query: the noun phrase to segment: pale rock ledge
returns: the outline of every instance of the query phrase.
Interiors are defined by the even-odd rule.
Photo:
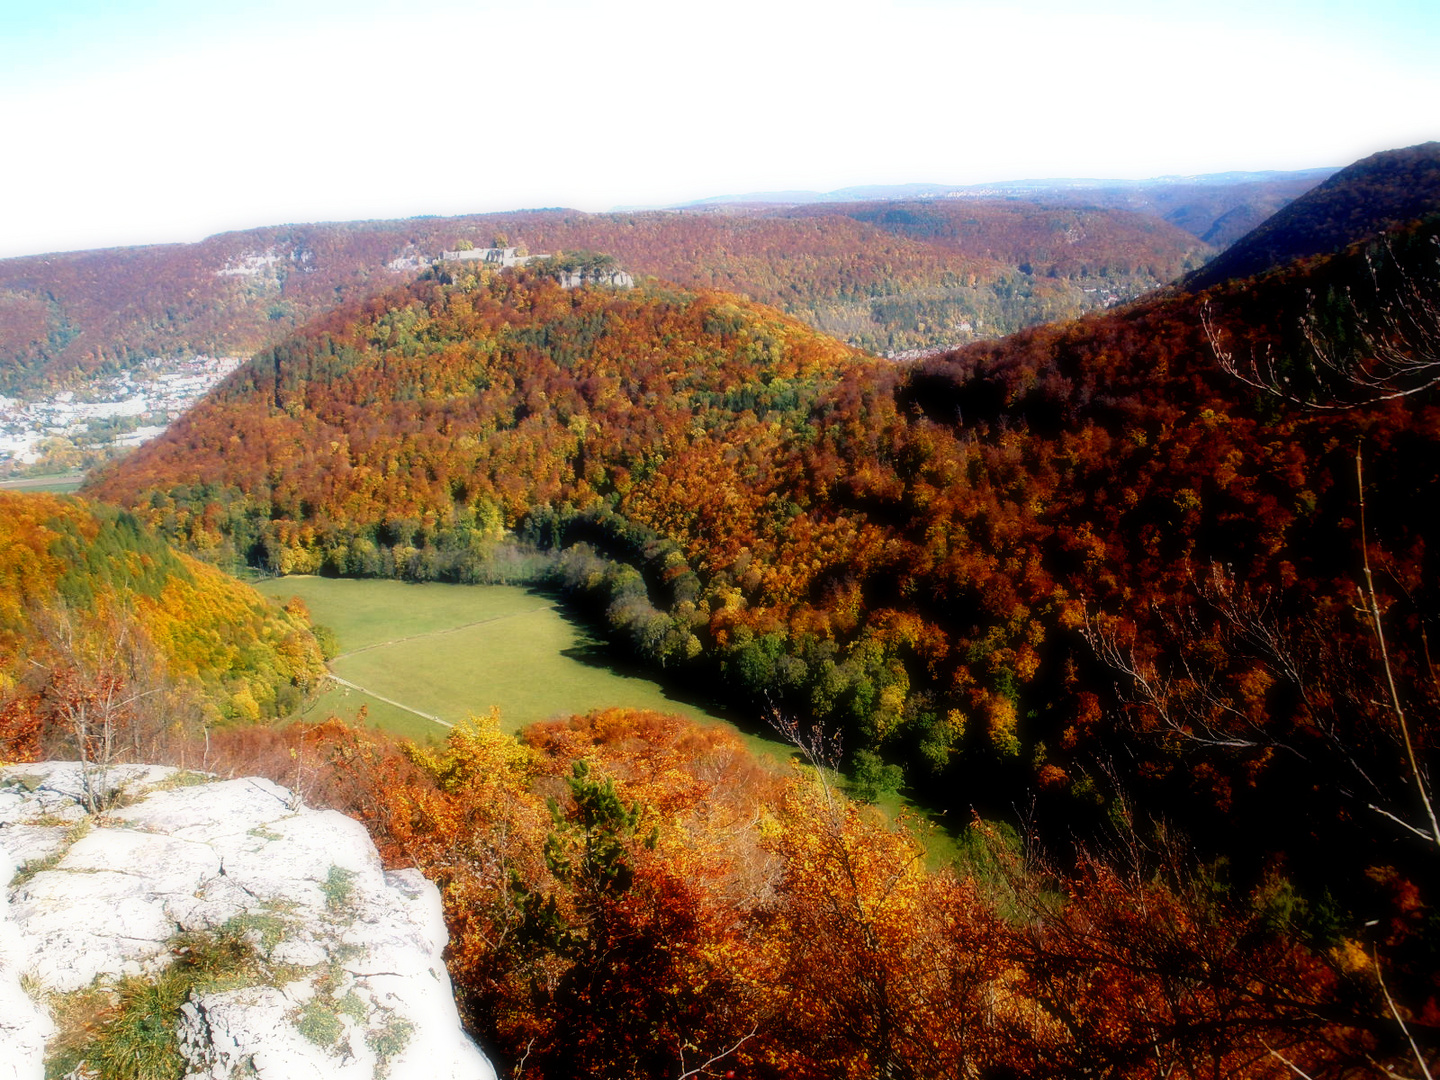
[[[232,970],[210,968],[187,987],[176,1015],[174,1047],[187,1078],[287,1080],[494,1080],[494,1069],[462,1031],[441,953],[447,939],[438,890],[416,870],[384,871],[364,827],[341,813],[305,808],[292,792],[262,779],[225,780],[153,765],[114,768],[109,781],[124,788],[113,809],[90,816],[82,811],[80,767],[71,761],[0,768],[0,883],[10,883],[0,917],[0,1080],[39,1080],[47,1051],[66,1044],[64,1022],[77,1001],[104,1001],[106,991],[174,977],[198,951],[233,958]]]

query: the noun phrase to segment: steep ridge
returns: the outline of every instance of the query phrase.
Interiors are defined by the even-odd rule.
[[[1440,142],[1430,142],[1407,148],[1382,152],[1352,164],[1296,200],[1242,238],[1211,263],[1185,278],[1184,287],[1194,290],[1206,288],[1230,279],[1254,276],[1303,258],[1331,253],[1396,225],[1405,225],[1440,209]]]

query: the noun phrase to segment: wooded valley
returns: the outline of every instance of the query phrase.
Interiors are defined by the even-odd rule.
[[[383,289],[320,282],[271,321],[304,323],[268,345],[161,437],[90,477],[81,501],[2,494],[0,757],[88,746],[78,709],[160,667],[206,723],[146,744],[226,768],[266,769],[363,819],[394,865],[417,865],[441,884],[452,937],[451,971],[467,1022],[514,1077],[1428,1076],[1440,1051],[1440,835],[1433,782],[1440,687],[1428,641],[1440,606],[1435,530],[1440,471],[1440,143],[1359,162],[1304,196],[1205,270],[1110,309],[1080,314],[1078,283],[1107,282],[1128,297],[1197,267],[1204,245],[1111,211],[898,203],[793,208],[753,215],[514,215],[475,222],[539,250],[603,250],[662,281],[564,289],[547,268],[440,263]],[[640,710],[609,709],[504,734],[493,715],[462,725],[437,749],[405,745],[346,721],[274,726],[321,678],[327,645],[299,604],[272,609],[220,570],[522,584],[548,590],[650,671],[696,687],[798,747],[789,773],[751,757],[733,734]],[[962,859],[927,867],[909,822],[886,821],[863,804],[898,788],[953,821]],[[33,330],[8,339],[36,373],[96,362],[45,331],[38,307]],[[958,318],[1016,332],[900,363],[865,352],[943,341]],[[154,661],[93,661],[120,629]],[[253,307],[239,306],[221,329],[257,346]],[[356,226],[342,242],[381,247],[385,231]]]

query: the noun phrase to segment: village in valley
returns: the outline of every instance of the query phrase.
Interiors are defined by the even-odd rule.
[[[151,357],[134,369],[100,376],[68,389],[19,397],[0,396],[0,480],[78,472],[156,436],[212,388],[243,363],[245,358],[194,355],[180,358]]]

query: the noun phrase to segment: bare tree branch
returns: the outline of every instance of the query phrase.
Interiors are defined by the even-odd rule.
[[[747,1041],[756,1036],[758,1029],[758,1023],[750,1032],[740,1038],[735,1044],[715,1055],[697,1067],[681,1072],[675,1080],[687,1080],[702,1073],[707,1069],[733,1054]],[[683,1046],[680,1051],[682,1071],[685,1067]]]
[[[1418,765],[1409,728],[1396,684],[1384,633],[1383,623],[1375,591],[1369,558],[1365,519],[1364,482],[1361,450],[1357,447],[1356,456],[1357,485],[1359,492],[1359,522],[1363,571],[1365,583],[1362,593],[1362,600],[1370,616],[1379,648],[1392,706],[1403,740],[1412,777],[1430,823],[1429,841],[1440,847],[1440,826],[1424,778]]]
[[[1366,254],[1367,294],[1358,298],[1353,287],[1342,289],[1343,324],[1333,332],[1325,329],[1314,295],[1307,290],[1308,307],[1298,324],[1309,354],[1301,358],[1301,368],[1289,374],[1271,346],[1242,358],[1224,346],[1208,300],[1202,307],[1201,322],[1220,368],[1246,385],[1305,409],[1333,411],[1350,409],[1416,394],[1440,383],[1440,238],[1430,237],[1431,257],[1418,266],[1404,266],[1389,238]],[[1307,377],[1314,386],[1297,385]]]
[[[1434,1080],[1434,1079],[1421,1051],[1404,1020],[1385,982],[1378,958],[1378,952],[1373,952],[1372,960],[1379,985],[1392,1015],[1405,1037],[1417,1064],[1420,1068],[1425,1080]]]

